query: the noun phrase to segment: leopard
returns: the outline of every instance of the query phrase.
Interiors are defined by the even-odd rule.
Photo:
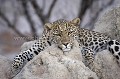
[[[24,51],[21,51],[20,54],[17,55],[14,59],[13,64],[12,62],[12,67],[16,69],[20,69],[20,68],[24,67],[25,64],[31,60],[37,55],[41,52],[48,48],[49,46],[54,45],[64,52],[70,51],[73,47],[74,42],[73,44],[73,42],[75,39],[78,40],[78,36],[79,36],[77,32],[78,32],[79,26],[78,28],[79,23],[79,19],[73,19],[72,21],[68,21],[63,19],[59,19],[61,20],[58,20],[52,23],[46,23],[44,26],[44,30],[41,37],[28,49]]]
[[[68,52],[68,51],[72,50],[72,49],[74,45],[74,40],[77,40],[78,43],[80,48],[81,48],[81,52],[84,59],[89,63],[93,63],[96,53],[102,51],[106,49],[108,49],[113,55],[117,60],[118,62],[120,59],[120,45],[119,41],[111,39],[109,36],[103,33],[98,32],[82,28],[80,28],[80,20],[79,18],[75,18],[74,20],[68,21],[64,19],[60,19],[56,21],[50,23],[46,23],[44,26],[44,30],[41,37],[27,50],[25,51],[23,51],[15,57],[13,63],[12,62],[12,67],[16,69],[24,67],[25,64],[31,60],[37,55],[41,52],[43,51],[50,46],[54,44],[57,47],[64,52]]]

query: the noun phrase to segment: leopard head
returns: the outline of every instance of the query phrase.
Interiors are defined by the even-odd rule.
[[[52,23],[46,23],[45,26],[45,31],[48,37],[51,42],[56,44],[59,48],[63,50],[64,52],[69,51],[72,49],[73,45],[73,41],[74,39],[78,39],[78,30],[80,22],[80,19],[78,18],[73,19],[72,21],[68,21],[61,19],[56,21]]]

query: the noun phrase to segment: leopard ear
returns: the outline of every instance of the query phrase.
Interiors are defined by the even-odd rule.
[[[51,23],[47,23],[43,26],[48,30],[50,30],[52,28],[52,24]]]
[[[71,22],[76,25],[79,25],[80,23],[80,19],[78,18],[76,18],[71,21]]]
[[[43,34],[47,34],[51,29],[52,28],[52,24],[51,23],[47,23],[44,25],[44,29]]]

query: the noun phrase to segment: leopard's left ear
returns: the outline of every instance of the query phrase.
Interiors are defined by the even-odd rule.
[[[51,29],[52,28],[52,24],[50,23],[45,23],[44,28],[43,34],[47,34]]]
[[[48,30],[50,30],[52,28],[52,24],[51,23],[47,23],[43,26]]]
[[[78,18],[76,18],[71,21],[71,22],[76,25],[79,25],[80,23],[80,19]]]

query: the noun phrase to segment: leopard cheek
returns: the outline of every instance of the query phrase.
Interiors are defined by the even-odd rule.
[[[61,42],[60,44],[59,42],[58,47],[59,48],[62,50],[63,50],[63,46]]]

